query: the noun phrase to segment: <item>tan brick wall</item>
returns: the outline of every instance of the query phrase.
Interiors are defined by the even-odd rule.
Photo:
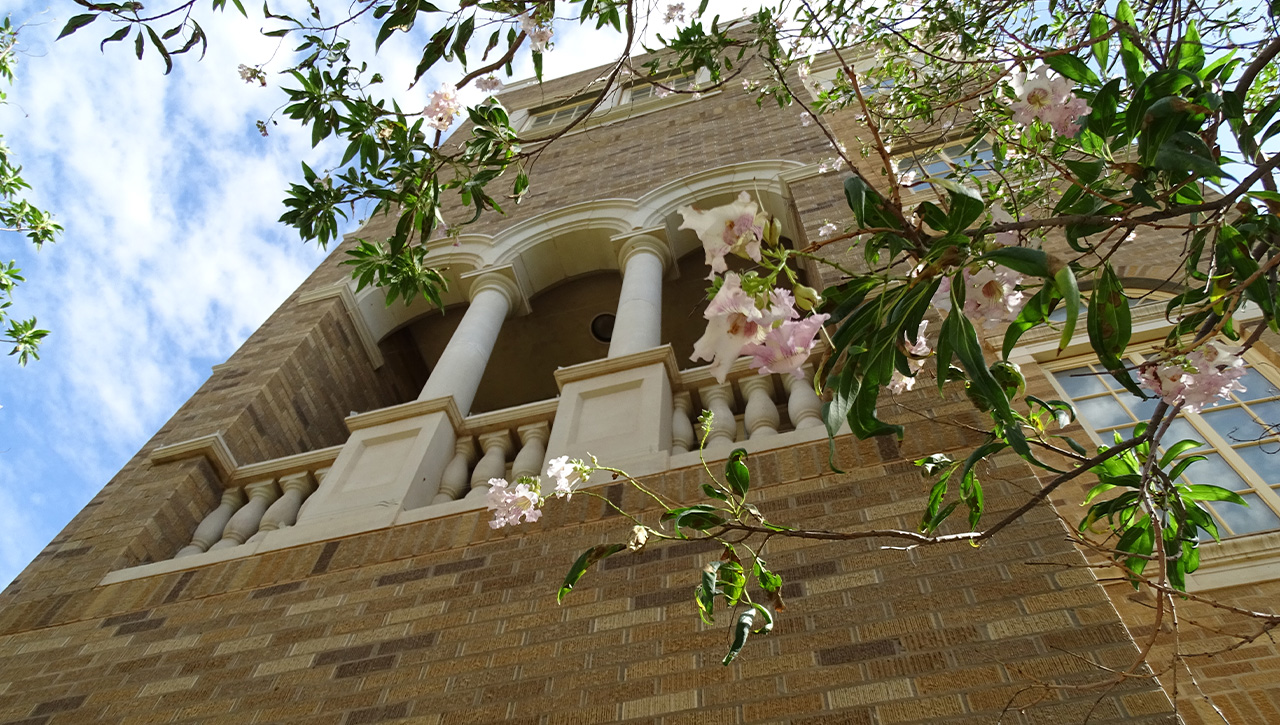
[[[580,497],[550,507],[539,524],[493,533],[481,511],[95,589],[43,622],[15,621],[8,607],[0,642],[0,722],[238,723],[255,722],[358,723],[410,718],[415,722],[709,722],[990,723],[1031,679],[1077,684],[1106,677],[1079,657],[1114,665],[1135,652],[1101,588],[1024,560],[1080,563],[1048,506],[1039,508],[979,550],[963,544],[904,552],[881,550],[866,541],[839,543],[775,540],[767,549],[768,562],[785,578],[788,607],[770,636],[753,638],[732,667],[719,665],[728,641],[728,616],[722,612],[715,627],[700,624],[691,597],[701,565],[719,553],[699,542],[657,545],[638,555],[620,554],[589,573],[561,607],[553,593],[573,557],[590,545],[627,536],[628,523],[591,498]],[[928,485],[914,467],[881,443],[838,440],[838,463],[852,474],[826,472],[826,441],[755,456],[750,461],[763,510],[774,519],[820,527],[913,526]],[[1091,722],[1168,722],[1168,703],[1143,679],[1123,683],[1101,700]],[[1078,722],[1101,693],[1064,691],[1005,722]],[[1028,468],[1014,459],[988,472],[989,505],[998,513],[1035,481]],[[660,476],[653,484],[669,496],[695,501],[704,473],[689,469]],[[948,443],[924,429],[909,438],[901,455]],[[633,492],[613,488],[605,493],[636,511],[645,505]]]

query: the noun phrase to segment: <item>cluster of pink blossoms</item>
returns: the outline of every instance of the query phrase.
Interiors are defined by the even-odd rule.
[[[751,367],[761,374],[785,373],[801,377],[800,370],[812,351],[816,337],[830,315],[820,314],[803,317],[796,307],[796,299],[790,291],[770,287],[749,271],[747,277],[752,280],[750,291],[742,286],[743,277],[727,270],[726,256],[731,253],[760,262],[766,227],[772,226],[773,240],[780,231],[779,223],[763,213],[747,192],[742,192],[732,203],[704,211],[686,205],[679,210],[684,220],[679,228],[693,230],[702,242],[713,280],[719,272],[723,274],[722,284],[703,315],[709,321],[705,333],[694,345],[693,361],[710,361],[710,370],[719,382],[723,382],[735,360],[743,354],[752,356]],[[811,308],[816,301],[816,292],[798,286],[797,291],[806,291],[802,303]]]
[[[516,526],[523,522],[536,522],[542,514],[541,507],[546,500],[541,491],[540,479],[525,477],[518,480],[514,485],[501,478],[493,478],[488,481],[489,488],[486,497],[488,509],[495,513],[489,524],[491,528],[497,529],[507,525]],[[554,498],[571,498],[575,485],[584,482],[593,469],[581,460],[570,460],[567,455],[548,461],[546,475],[555,482]]]
[[[530,38],[530,47],[532,52],[543,52],[547,47],[553,35],[553,28],[549,25],[543,25],[532,18],[528,11],[519,16],[521,30]]]
[[[1027,127],[1037,118],[1050,125],[1057,134],[1073,137],[1079,129],[1079,118],[1091,112],[1091,108],[1085,100],[1073,95],[1073,82],[1060,76],[1049,77],[1049,70],[1044,65],[1029,75],[1022,70],[1014,71],[1010,83],[1018,99],[1009,106],[1015,121]]]
[[[475,84],[477,89],[483,92],[490,93],[496,92],[502,89],[504,84],[501,80],[494,75],[490,75],[477,78]]]
[[[912,389],[916,381],[916,376],[923,367],[927,357],[932,351],[925,334],[928,321],[920,321],[915,342],[911,342],[909,337],[904,332],[904,347],[908,360],[907,364],[912,374],[909,376],[905,376],[895,369],[890,382],[887,386],[891,393],[898,394]]]
[[[711,361],[710,370],[718,382],[723,382],[735,360],[743,354],[753,357],[750,366],[761,374],[785,373],[800,376],[802,367],[812,351],[816,337],[829,315],[817,314],[802,318],[795,306],[795,300],[791,292],[776,288],[769,290],[766,299],[759,299],[742,288],[741,277],[736,273],[730,272],[725,274],[720,288],[703,315],[709,322],[703,336],[694,344],[693,361]]]
[[[964,314],[973,322],[980,322],[984,328],[991,328],[1016,319],[1026,301],[1026,294],[1017,287],[1025,278],[1019,273],[1006,267],[983,265],[975,272],[968,269],[964,270],[965,294]],[[933,306],[945,311],[950,309],[951,276],[943,279],[931,302]]]
[[[453,84],[445,83],[440,88],[429,96],[428,103],[421,113],[426,119],[426,125],[440,131],[446,131],[451,125],[455,116],[459,115],[461,110],[461,103],[457,96],[457,89]]]
[[[1184,411],[1195,412],[1219,399],[1227,398],[1231,391],[1245,391],[1239,380],[1245,373],[1244,362],[1240,355],[1244,349],[1211,342],[1184,356],[1179,356],[1163,362],[1143,365],[1138,372],[1141,382],[1156,393],[1167,403],[1172,406],[1182,403]]]

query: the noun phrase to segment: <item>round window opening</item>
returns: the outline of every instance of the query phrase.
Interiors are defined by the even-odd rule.
[[[602,343],[609,343],[611,340],[615,322],[615,315],[612,313],[601,313],[594,317],[590,323],[590,332],[594,339]]]

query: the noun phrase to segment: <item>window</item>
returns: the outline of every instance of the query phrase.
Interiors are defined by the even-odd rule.
[[[984,139],[972,145],[963,143],[954,144],[930,153],[915,156],[902,162],[902,174],[915,173],[915,182],[909,187],[913,191],[920,191],[930,188],[930,178],[940,178],[954,171],[980,176],[991,172],[990,164],[994,157],[994,152],[990,144]]]
[[[568,122],[579,114],[599,97],[599,92],[576,96],[562,103],[536,108],[530,111],[531,119],[529,125],[530,129],[543,128]]]
[[[693,84],[693,75],[681,72],[661,76],[652,76],[652,81],[658,83],[665,89],[678,90],[688,90]],[[648,81],[640,81],[629,86],[630,93],[628,102],[635,103],[659,97],[659,93],[662,89]]]
[[[1190,451],[1183,455],[1208,455],[1208,459],[1190,465],[1180,482],[1218,485],[1239,493],[1249,504],[1248,508],[1226,503],[1209,503],[1224,538],[1280,529],[1280,384],[1280,374],[1262,360],[1246,354],[1247,372],[1240,382],[1247,388],[1196,413],[1183,413],[1173,421],[1162,440],[1169,445],[1185,438],[1203,441],[1207,445]],[[1136,422],[1148,420],[1158,401],[1140,399],[1120,387],[1095,361],[1050,371],[1053,383],[1076,407],[1081,423],[1104,443],[1112,443],[1114,431],[1127,438]],[[1129,359],[1136,365],[1144,360],[1136,354]]]

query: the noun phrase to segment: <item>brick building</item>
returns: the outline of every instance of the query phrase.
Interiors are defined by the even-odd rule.
[[[836,437],[837,475],[827,467],[828,442],[808,385],[753,375],[741,360],[724,385],[688,359],[701,331],[705,268],[697,239],[678,230],[680,205],[718,205],[745,189],[782,220],[787,239],[802,244],[827,220],[845,219],[839,177],[817,171],[828,143],[790,110],[761,109],[736,88],[663,99],[642,84],[613,92],[587,127],[565,136],[536,162],[534,191],[505,217],[489,216],[431,252],[451,281],[444,314],[421,305],[384,307],[378,291],[352,292],[340,246],[0,596],[0,723],[544,723],[655,722],[971,723],[1174,722],[1171,698],[1149,677],[1132,677],[1102,691],[1074,687],[1112,677],[1099,666],[1127,668],[1152,633],[1142,602],[1101,585],[1064,535],[1078,491],[1036,508],[989,544],[897,551],[856,543],[771,542],[769,561],[785,579],[788,607],[771,636],[754,639],[734,664],[721,667],[729,624],[701,625],[690,594],[715,547],[686,542],[610,559],[558,607],[553,592],[583,548],[625,538],[629,524],[586,496],[549,507],[539,524],[493,532],[483,503],[483,482],[494,476],[537,472],[549,455],[591,453],[640,475],[671,497],[696,502],[702,480],[690,420],[704,407],[719,413],[708,459],[745,446],[762,507],[773,520],[815,527],[914,526],[930,486],[909,461],[924,454],[971,449],[979,419],[962,393],[923,390],[904,395],[884,415],[908,426],[904,442]],[[1218,435],[1224,458],[1262,506],[1253,518],[1223,520],[1237,536],[1211,555],[1194,586],[1245,607],[1272,607],[1277,594],[1274,472],[1250,464],[1256,451]],[[1267,639],[1192,662],[1199,690],[1182,680],[1177,691],[1184,720],[1212,722],[1203,692],[1236,723],[1280,723],[1280,656]],[[1050,358],[1057,346],[1032,339],[1020,353],[1034,391],[1078,400],[1086,423],[1105,433],[1132,407],[1119,393],[1076,387],[1081,348]],[[511,86],[500,98],[527,129],[555,128],[592,95],[592,70],[552,82]],[[1010,509],[1039,485],[1034,472],[1016,457],[1002,457],[986,473],[990,515]],[[1228,409],[1263,416],[1278,406],[1271,347],[1250,359],[1259,386]],[[1226,628],[1249,626],[1230,613],[1186,603],[1184,615]],[[1225,636],[1184,626],[1180,648],[1230,645]],[[607,482],[601,491],[630,511],[654,513],[630,490]],[[1140,258],[1124,269],[1131,284],[1164,278]],[[1166,635],[1154,647],[1150,663],[1160,670],[1175,643]],[[1139,338],[1162,324],[1139,308]],[[1070,685],[1034,699],[1038,681]],[[1187,424],[1211,431],[1217,424],[1208,413]],[[922,162],[950,163],[946,148]]]

